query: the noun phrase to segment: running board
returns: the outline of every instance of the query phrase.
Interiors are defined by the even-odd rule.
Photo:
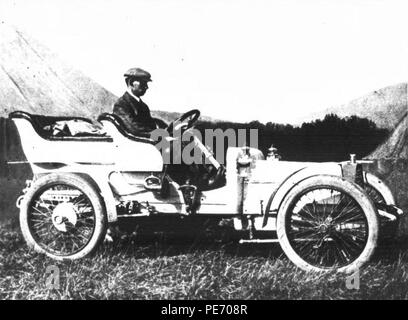
[[[170,217],[168,216],[174,217],[178,217],[185,218],[183,217],[189,216],[189,214],[177,213],[170,213],[156,212],[152,213],[148,212],[142,212],[144,213],[126,214],[120,214],[116,216],[119,218],[128,218],[147,217],[153,216],[156,217]]]
[[[116,217],[120,218],[139,217],[147,217],[151,215],[150,213],[140,213],[136,214],[121,214]]]
[[[249,240],[245,239],[241,239],[240,241],[239,239],[239,244],[256,243],[276,243],[280,241],[277,239],[253,239]]]

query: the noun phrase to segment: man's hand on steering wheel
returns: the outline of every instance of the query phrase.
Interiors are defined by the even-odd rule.
[[[198,119],[200,115],[200,111],[196,109],[194,109],[185,113],[180,117],[172,122],[168,125],[167,130],[169,132],[170,136],[173,136],[173,132],[175,132],[181,130],[185,131],[186,130],[190,129]]]

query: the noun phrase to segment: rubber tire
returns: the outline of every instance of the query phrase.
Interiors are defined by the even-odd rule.
[[[20,227],[24,238],[29,247],[33,249],[37,252],[42,253],[53,259],[60,261],[80,259],[90,254],[100,243],[104,239],[107,229],[107,220],[105,207],[102,199],[97,190],[85,179],[79,175],[67,173],[53,173],[41,177],[33,183],[21,203],[20,212]],[[44,190],[47,185],[52,185],[56,183],[61,183],[73,186],[77,188],[87,196],[92,204],[95,212],[95,228],[92,236],[90,240],[82,250],[71,255],[65,256],[56,255],[44,249],[36,242],[31,233],[28,222],[28,207],[32,200],[40,190]]]
[[[282,249],[286,255],[295,265],[304,270],[310,272],[326,272],[335,271],[347,273],[353,273],[367,263],[376,249],[379,229],[379,223],[375,206],[370,198],[369,198],[361,187],[349,181],[342,179],[341,177],[328,175],[318,175],[306,179],[300,182],[290,190],[284,199],[280,207],[277,218],[277,236]],[[300,257],[291,246],[286,233],[286,220],[290,208],[300,193],[311,187],[317,186],[326,187],[335,187],[355,199],[364,211],[368,224],[368,237],[366,245],[359,257],[350,264],[339,268],[321,268],[311,265]]]

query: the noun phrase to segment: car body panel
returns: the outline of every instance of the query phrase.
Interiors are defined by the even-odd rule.
[[[163,176],[164,163],[161,153],[149,139],[132,140],[123,135],[114,124],[108,121],[101,121],[104,129],[111,141],[82,139],[74,140],[70,139],[48,140],[40,136],[32,123],[25,118],[12,118],[16,125],[21,139],[24,153],[36,176],[56,172],[77,173],[85,176],[98,186],[100,194],[104,200],[109,222],[113,222],[118,219],[116,207],[122,201],[134,201],[148,203],[159,213],[188,214],[185,202],[179,185],[170,179],[168,195],[164,196],[157,192],[147,190],[143,184],[147,176],[154,175],[159,177]],[[259,150],[252,148],[235,148],[231,147],[227,149],[226,185],[220,188],[199,193],[199,204],[195,211],[196,215],[209,215],[241,218],[245,216],[254,216],[255,224],[259,230],[272,230],[274,226],[273,222],[281,204],[287,193],[299,182],[315,175],[327,175],[342,176],[342,163],[338,162],[319,163],[283,161],[275,159],[266,159]],[[392,198],[392,194],[386,185],[381,184],[380,188],[387,198]],[[237,227],[241,222],[234,221]],[[370,175],[368,179],[375,180]]]

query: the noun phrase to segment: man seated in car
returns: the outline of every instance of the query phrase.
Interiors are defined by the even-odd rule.
[[[158,128],[166,128],[167,124],[163,121],[152,117],[148,106],[140,98],[145,94],[148,88],[148,82],[152,81],[150,73],[140,68],[132,68],[124,73],[127,90],[118,100],[113,107],[113,113],[117,115],[122,121],[127,131],[137,136],[150,137],[150,132]]]
[[[132,68],[124,73],[127,90],[118,100],[113,107],[113,113],[121,119],[126,130],[136,136],[149,137],[151,132],[158,128],[164,129],[168,126],[164,121],[152,117],[149,108],[141,99],[148,89],[148,82],[152,82],[150,73],[140,68]],[[201,189],[206,189],[216,187],[224,183],[219,177],[223,178],[224,172],[219,172],[211,165],[199,165],[195,164],[189,165],[182,164],[178,165],[173,165],[168,167],[167,173],[180,184],[192,184],[197,186]]]

